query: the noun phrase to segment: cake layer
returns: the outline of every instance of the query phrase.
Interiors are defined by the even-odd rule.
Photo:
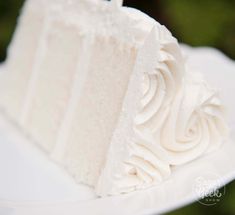
[[[24,97],[27,90],[27,86],[31,73],[37,53],[38,46],[40,42],[40,38],[44,25],[44,21],[46,16],[46,12],[47,8],[43,6],[43,0],[34,1],[36,0],[28,0],[25,4],[22,15],[19,19],[15,34],[8,50],[8,53],[5,72],[1,75],[0,86],[0,106],[14,119],[18,119],[20,115],[22,106],[24,101]]]
[[[130,74],[133,69],[136,57],[136,48],[124,43],[120,42],[117,38],[105,37],[97,35],[94,39],[91,49],[91,54],[87,69],[87,78],[85,82],[83,91],[80,97],[77,101],[77,106],[71,125],[71,132],[68,139],[68,144],[65,156],[65,164],[70,172],[75,176],[77,181],[87,183],[90,185],[95,185],[105,161],[107,152],[116,123],[120,113],[123,99],[128,85]]]
[[[43,39],[43,43],[40,48],[40,57],[35,64],[34,71],[33,69],[24,105],[22,116],[22,123],[24,127],[43,148],[47,151],[51,151],[57,140],[58,133],[68,107],[73,81],[81,54],[82,38],[78,33],[78,29],[72,26],[68,26],[62,22],[52,21],[48,26],[47,33]]]

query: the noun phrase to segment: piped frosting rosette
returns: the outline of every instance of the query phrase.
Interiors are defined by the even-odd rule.
[[[135,190],[147,188],[160,183],[163,179],[168,177],[171,173],[170,166],[168,162],[168,156],[166,151],[160,145],[156,145],[154,140],[151,134],[147,133],[140,132],[137,130],[135,130],[135,138],[127,146],[124,153],[128,153],[128,158],[122,161],[116,174],[112,176],[110,190],[108,190],[108,194],[114,195],[122,193],[127,193]]]
[[[159,25],[158,28],[155,28],[156,33],[154,39],[159,41],[159,46],[158,53],[154,55],[153,66],[144,72],[142,84],[143,84],[143,96],[141,100],[140,109],[135,119],[135,124],[138,130],[144,130],[149,129],[153,132],[158,131],[167,116],[171,106],[172,101],[174,98],[182,82],[182,78],[184,74],[184,61],[181,54],[179,45],[177,41],[165,27]]]
[[[203,79],[202,75],[196,72],[186,72],[184,83],[173,103],[170,113],[161,130],[160,144],[167,150],[169,157],[169,163],[173,165],[180,165],[195,159],[196,158],[207,152],[217,148],[223,141],[227,137],[228,131],[227,125],[224,118],[224,109],[219,98],[218,91],[210,87],[207,82]]]

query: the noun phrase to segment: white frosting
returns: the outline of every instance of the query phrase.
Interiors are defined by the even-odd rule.
[[[228,132],[227,126],[224,119],[224,109],[219,98],[217,90],[211,88],[199,73],[195,73],[187,72],[182,88],[173,102],[170,114],[162,129],[161,138],[161,145],[167,150],[169,157],[169,163],[173,165],[179,165],[190,161],[198,157],[208,151],[217,148],[222,143]]]

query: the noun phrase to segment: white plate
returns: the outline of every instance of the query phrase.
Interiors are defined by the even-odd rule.
[[[217,176],[223,183],[227,183],[235,178],[235,144],[231,141],[226,142],[220,149],[214,153],[204,156],[188,164],[174,170],[171,178],[158,186],[147,190],[134,192],[126,195],[104,198],[96,198],[91,188],[81,185],[76,185],[70,177],[64,173],[65,172],[51,162],[49,162],[42,152],[28,143],[27,140],[2,117],[0,119],[0,214],[7,215],[50,215],[54,214],[58,215],[63,214],[75,215],[80,214],[100,214],[104,215],[127,214],[154,214],[169,211],[187,204],[198,199],[198,196],[193,188],[195,185],[195,178],[211,173]],[[188,63],[205,73],[206,78],[215,86],[220,88],[222,97],[228,109],[231,128],[231,133],[232,139],[235,138],[235,103],[234,99],[235,85],[235,63],[216,50],[209,48],[202,48],[192,49],[183,45],[184,52],[188,54]]]

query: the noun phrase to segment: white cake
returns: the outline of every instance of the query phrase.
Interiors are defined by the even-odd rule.
[[[8,58],[4,65],[4,71],[0,73],[0,105],[2,112],[17,124],[25,134],[49,156],[72,175],[78,183],[83,183],[95,188],[97,195],[102,196],[118,194],[153,186],[170,176],[172,166],[184,164],[217,147],[222,143],[227,134],[227,128],[223,116],[223,108],[215,90],[210,88],[200,75],[187,67],[177,41],[166,28],[139,11],[129,8],[121,7],[121,1],[115,0],[110,2],[99,0],[58,0],[49,2],[45,0],[28,0],[25,4],[12,42],[8,51]]]

